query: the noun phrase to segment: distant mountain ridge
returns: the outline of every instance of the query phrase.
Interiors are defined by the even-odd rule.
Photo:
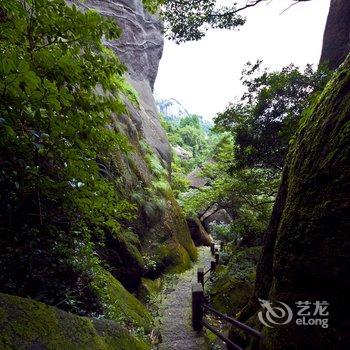
[[[184,118],[195,114],[188,111],[178,100],[174,98],[168,99],[156,99],[156,105],[160,114],[164,117],[165,120],[173,124],[179,124],[180,120]],[[196,115],[198,118],[206,133],[208,133],[213,124],[211,121],[205,120],[203,116]]]
[[[186,108],[177,100],[174,98],[170,98],[172,99],[161,99],[156,101],[156,103],[158,110],[168,122],[179,122],[179,120],[185,117],[190,115],[190,114]]]

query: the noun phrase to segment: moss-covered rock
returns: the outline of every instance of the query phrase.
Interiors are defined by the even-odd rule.
[[[105,236],[104,244],[98,246],[98,252],[101,259],[108,263],[114,275],[128,290],[135,291],[144,272],[145,268],[145,264],[140,251],[141,247],[140,242],[137,235],[134,234],[128,230],[123,230],[118,238],[109,233]]]
[[[279,222],[273,262],[273,279],[269,299],[281,301],[293,307],[297,301],[328,301],[330,305],[329,310],[329,329],[315,326],[297,326],[294,321],[284,326],[263,330],[263,348],[276,350],[313,349],[350,349],[349,322],[350,307],[347,301],[350,293],[350,252],[349,236],[350,228],[349,214],[350,204],[350,57],[343,63],[318,100],[303,118],[301,127],[291,147],[288,157],[288,173],[286,202]]]
[[[244,278],[231,276],[220,269],[218,270],[219,276],[216,280],[210,291],[211,297],[211,301],[214,308],[219,311],[225,313],[236,314],[248,301],[253,289],[255,276],[254,272],[250,275],[245,276]]]
[[[147,334],[153,328],[153,318],[145,306],[133,295],[126,290],[119,281],[115,278],[107,271],[101,269],[101,272],[96,275],[91,286],[99,298],[102,310],[108,319],[115,320],[128,326],[134,329],[140,330],[144,329]]]
[[[157,267],[160,271],[174,273],[179,273],[184,271],[189,268],[190,268],[191,264],[191,260],[189,255],[187,251],[183,247],[183,246],[177,243],[171,242],[167,242],[157,247],[156,253],[156,259]]]
[[[155,261],[155,266],[152,266],[144,276],[154,279],[164,272],[181,272],[189,268],[192,261],[197,261],[197,250],[191,237],[186,221],[178,204],[172,195],[167,201],[166,209],[160,216],[158,221],[152,227],[149,231],[145,232],[142,242],[143,251]]]
[[[233,253],[227,265],[220,265],[217,270],[216,277],[211,285],[210,292],[211,301],[214,308],[224,313],[235,315],[248,301],[254,289],[255,273],[256,265],[261,251],[261,247],[252,247],[246,249],[238,250]]]
[[[146,278],[142,278],[140,284],[138,293],[138,297],[142,300],[146,302],[153,296],[160,292],[162,288],[162,282],[161,278],[158,278],[154,280]]]
[[[28,349],[57,350],[79,350],[83,349],[96,350],[146,350],[151,348],[150,344],[135,338],[125,329],[117,323],[112,321],[92,319],[76,316],[39,302],[4,294],[0,294],[0,348],[3,350],[24,350]]]
[[[126,249],[120,247],[113,250],[123,257],[123,262],[114,267],[118,278],[128,287],[136,274],[139,282],[141,277],[139,268],[140,264],[134,264],[136,273],[131,274],[129,270],[122,267],[131,265],[126,259],[133,254],[124,257],[122,252],[136,252],[136,258],[138,249],[153,260],[159,260],[159,248],[169,244],[169,249],[180,245],[183,249],[177,248],[177,253],[181,250],[181,255],[186,255],[185,260],[195,261],[197,257],[197,252],[185,219],[181,209],[174,197],[169,182],[167,170],[145,140],[141,138],[133,142],[132,162],[128,161],[121,157],[119,161],[123,164],[121,176],[130,180],[123,189],[125,196],[129,196],[138,209],[137,219],[127,224],[137,235],[141,243],[140,247],[136,244],[128,244]],[[175,255],[168,259],[165,265],[161,259],[161,265],[151,272],[152,279],[157,277],[169,267],[181,271],[189,265],[183,263],[183,259],[175,259]],[[130,287],[135,290],[134,282]],[[108,259],[112,265],[114,259]],[[137,169],[143,169],[139,173]],[[147,277],[151,275],[145,273]],[[133,246],[137,249],[132,250]],[[132,167],[128,166],[130,162]]]
[[[172,227],[173,237],[178,243],[182,245],[187,252],[189,256],[192,261],[197,261],[198,253],[190,234],[187,224],[182,211],[174,197],[173,196],[170,202],[173,212],[173,218]]]
[[[213,241],[212,237],[210,236],[203,226],[200,220],[196,217],[197,218],[187,218],[187,224],[189,228],[191,235],[192,239],[194,242],[196,246],[210,246]]]

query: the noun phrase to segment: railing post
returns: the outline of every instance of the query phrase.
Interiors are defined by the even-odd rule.
[[[212,260],[214,261],[211,261],[210,266],[210,273],[213,274],[211,273],[215,272],[216,268],[216,261]]]
[[[201,331],[203,327],[203,309],[204,295],[203,288],[202,284],[198,283],[192,285],[192,326],[194,331]]]
[[[215,253],[215,244],[213,241],[211,244],[211,254],[214,255]]]
[[[220,255],[219,257],[219,252],[217,252],[215,253],[215,257],[216,265],[220,264],[219,263],[219,259]]]
[[[197,282],[201,284],[203,287],[204,283],[204,268],[198,268],[197,271]]]
[[[216,261],[212,260],[214,261],[211,261],[210,266],[210,280],[212,280],[214,272],[215,272],[216,268]]]

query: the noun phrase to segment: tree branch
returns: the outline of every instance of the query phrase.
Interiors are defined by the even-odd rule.
[[[269,4],[272,0],[256,0],[250,1],[248,0],[246,4],[246,5],[243,6],[237,9],[223,13],[212,14],[211,16],[214,17],[220,17],[228,15],[232,15],[247,9],[248,8],[253,7],[259,4],[259,3],[268,1]],[[300,2],[304,2],[311,1],[313,0],[292,0],[293,2],[288,8],[284,10],[281,14],[283,13],[293,6]]]
[[[289,10],[289,9],[295,5],[296,5],[301,2],[305,2],[310,1],[312,0],[292,0],[295,2],[293,3],[280,13],[280,15],[284,13]]]

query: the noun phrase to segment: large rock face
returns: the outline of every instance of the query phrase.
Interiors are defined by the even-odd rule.
[[[118,40],[106,43],[117,55],[128,69],[126,78],[138,94],[139,106],[126,102],[128,113],[113,118],[114,126],[116,130],[127,136],[132,149],[127,156],[117,151],[113,154],[114,176],[120,178],[122,196],[131,200],[138,206],[138,219],[126,224],[140,239],[141,245],[117,241],[110,236],[104,249],[99,254],[114,267],[115,275],[127,288],[134,289],[145,272],[153,278],[169,268],[184,269],[189,266],[190,259],[196,259],[196,250],[185,221],[168,185],[166,176],[170,174],[171,157],[172,151],[164,130],[161,125],[152,91],[163,49],[162,25],[158,19],[144,10],[141,0],[87,0],[83,2],[72,0],[75,4],[84,9],[92,9],[116,21],[123,31],[122,36]],[[156,264],[155,268],[150,272],[144,269],[142,258],[138,251]],[[157,164],[158,161],[167,171]]]
[[[135,139],[135,131],[139,134],[138,137],[144,137],[164,163],[169,165],[171,158],[171,148],[167,140],[166,135],[159,122],[158,113],[152,91],[158,71],[159,62],[162,56],[163,48],[162,24],[156,17],[146,12],[143,7],[141,0],[87,0],[82,3],[74,0],[74,3],[87,9],[93,9],[98,11],[105,16],[113,18],[123,30],[121,38],[115,41],[106,43],[118,56],[128,69],[128,80],[135,89],[139,95],[140,107],[139,109],[129,105],[131,123],[124,119],[123,123],[126,124],[129,130],[129,135]]]
[[[331,0],[330,10],[328,15],[327,22],[324,34],[323,46],[320,63],[324,63],[328,64],[330,68],[335,69],[341,64],[350,51],[350,1],[346,0]]]
[[[58,349],[77,350],[83,349],[98,350],[111,350],[115,349],[124,350],[134,349],[135,350],[148,350],[151,348],[150,344],[136,338],[125,328],[120,325],[120,322],[100,319],[91,319],[77,316],[39,302],[8,295],[0,293],[0,349],[5,350],[10,350],[14,349],[21,350],[39,350]]]
[[[270,287],[269,300],[283,301],[295,310],[297,301],[325,301],[329,303],[329,328],[323,328],[312,326],[298,326],[294,320],[288,324],[278,327],[264,329],[263,348],[271,350],[302,349],[350,349],[349,328],[349,305],[346,301],[350,291],[350,280],[344,277],[350,275],[350,246],[349,241],[350,223],[348,217],[350,206],[350,95],[350,57],[348,57],[313,107],[302,121],[300,129],[289,151],[286,170],[287,174],[282,181],[280,192],[286,191],[281,213],[277,213],[276,237],[273,252],[272,280]],[[276,219],[273,213],[272,220]],[[321,318],[316,311],[315,315]]]
[[[224,224],[229,225],[233,220],[229,213],[224,209],[220,209],[205,218],[204,221],[202,218],[203,225],[208,232],[212,234],[213,229],[212,229],[211,225],[215,223],[216,224]]]

